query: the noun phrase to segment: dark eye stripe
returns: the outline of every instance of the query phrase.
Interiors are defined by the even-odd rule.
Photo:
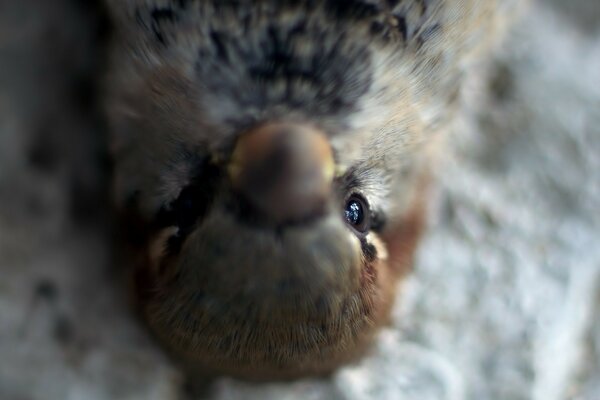
[[[174,254],[178,253],[185,239],[194,228],[199,223],[206,217],[212,205],[220,177],[220,170],[215,166],[207,162],[204,162],[198,167],[199,175],[192,180],[191,184],[183,188],[177,198],[168,205],[161,207],[156,216],[155,223],[158,228],[173,227],[178,227],[178,233],[169,239],[167,245],[169,254]]]
[[[375,260],[377,257],[377,250],[375,246],[367,242],[367,239],[363,237],[364,238],[360,238],[361,249],[363,254],[364,255],[367,262],[371,262]]]
[[[371,210],[371,224],[370,229],[375,232],[382,232],[385,227],[386,223],[386,218],[384,213],[380,210]]]

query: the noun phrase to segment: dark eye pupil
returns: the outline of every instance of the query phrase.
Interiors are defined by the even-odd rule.
[[[193,196],[196,194],[192,192],[194,191],[187,188],[182,191],[179,199],[175,202],[174,206],[175,212],[175,224],[181,228],[187,228],[194,224],[199,215],[200,211],[196,205]]]
[[[364,218],[364,214],[362,205],[356,200],[350,200],[347,204],[345,214],[346,219],[350,224],[355,225],[360,225]]]
[[[344,211],[344,216],[348,225],[352,227],[354,231],[363,234],[367,232],[371,229],[371,213],[369,209],[369,206],[365,198],[358,194],[354,194],[347,200]]]

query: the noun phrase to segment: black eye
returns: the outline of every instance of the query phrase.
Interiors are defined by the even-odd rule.
[[[180,236],[187,234],[201,220],[205,217],[209,210],[213,201],[220,179],[220,170],[206,159],[201,162],[194,168],[199,173],[189,181],[188,185],[182,188],[177,198],[166,204],[160,209],[156,217],[156,222],[159,227],[178,227]]]
[[[173,217],[174,224],[180,228],[185,230],[190,228],[202,214],[202,206],[197,188],[192,187],[188,187],[183,189],[178,199],[172,203]]]
[[[353,195],[348,200],[345,207],[344,214],[347,223],[357,231],[363,233],[369,230],[370,226],[370,214],[368,205],[365,199],[357,195]]]

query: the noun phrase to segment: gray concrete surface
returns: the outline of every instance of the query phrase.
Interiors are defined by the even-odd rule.
[[[226,379],[218,380],[205,395],[212,399],[310,399],[519,400],[600,400],[600,6],[595,0],[567,2],[539,2],[516,27],[487,74],[471,77],[464,98],[465,114],[458,120],[437,169],[438,184],[432,195],[429,228],[421,247],[413,275],[404,283],[392,326],[381,333],[371,356],[327,379],[257,385]],[[101,122],[90,98],[90,72],[102,59],[102,53],[90,46],[98,27],[91,17],[96,10],[65,0],[0,1],[0,400],[99,399],[173,399],[183,397],[183,377],[148,337],[128,307],[111,260],[110,227],[107,222]]]

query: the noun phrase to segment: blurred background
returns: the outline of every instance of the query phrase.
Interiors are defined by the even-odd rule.
[[[600,3],[596,0],[548,0],[534,3],[482,74],[470,77],[462,100],[464,110],[447,141],[449,149],[437,169],[438,185],[432,194],[429,227],[418,254],[415,272],[401,287],[403,293],[395,308],[393,326],[380,333],[373,355],[324,379],[278,384],[254,385],[227,379],[218,380],[204,395],[211,399],[371,399],[458,400],[469,399],[599,400],[600,391]],[[104,56],[101,42],[109,27],[92,1],[56,0],[0,0],[0,400],[104,399],[185,399],[186,381],[141,328],[131,312],[112,261],[108,206],[106,138],[95,94]]]

